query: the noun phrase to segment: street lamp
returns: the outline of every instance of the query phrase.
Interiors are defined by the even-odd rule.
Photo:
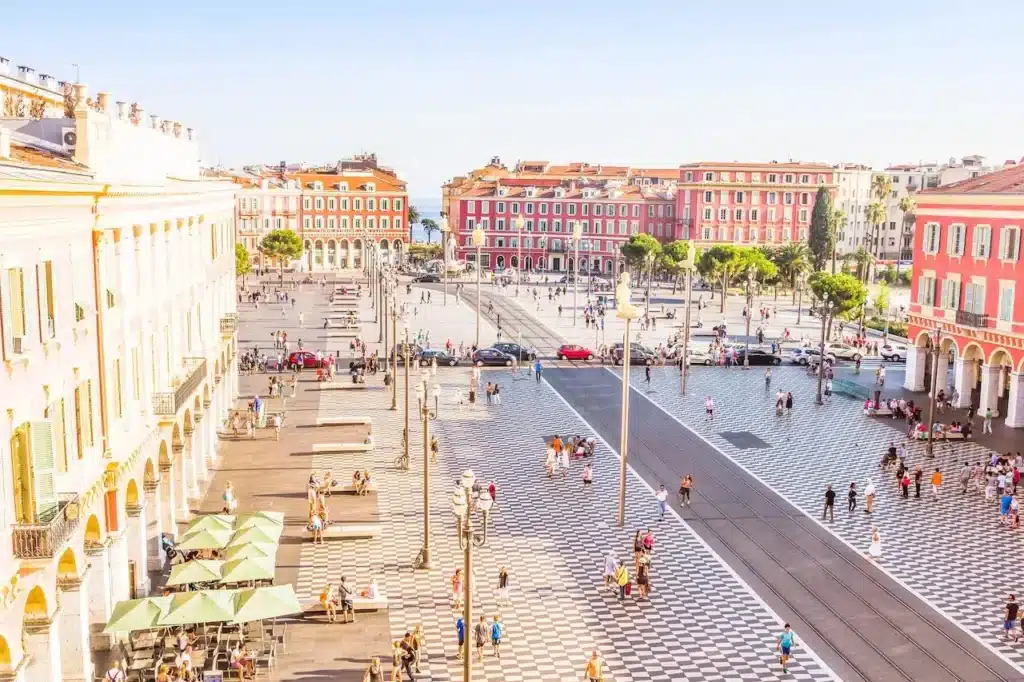
[[[476,320],[476,349],[480,348],[481,303],[481,272],[482,268],[481,259],[481,249],[485,241],[485,235],[484,230],[478,226],[472,231],[472,240],[473,244],[476,248],[476,290],[477,296],[476,307],[477,311]]]
[[[518,298],[519,293],[521,274],[523,266],[521,254],[522,244],[522,231],[525,224],[525,220],[521,214],[515,218],[514,225],[517,232],[517,264],[516,287],[515,294]]]
[[[688,352],[688,345],[690,332],[692,283],[692,273],[695,262],[695,246],[689,242],[686,257],[678,266],[683,270],[685,279],[684,293],[685,299],[684,330],[681,363],[681,393],[685,395],[689,367]]]
[[[472,569],[472,550],[474,546],[481,547],[486,544],[486,518],[484,535],[477,535],[474,530],[472,517],[473,509],[473,488],[476,479],[472,471],[466,470],[457,482],[453,495],[453,510],[458,526],[459,543],[464,555],[463,579],[464,591],[463,621],[467,630],[472,627],[472,607],[471,603],[472,589],[471,583]],[[472,677],[472,638],[468,636],[464,639],[463,660],[463,680],[469,682]]]
[[[630,326],[631,321],[639,317],[638,310],[631,304],[630,275],[624,272],[619,278],[619,283],[616,290],[617,310],[616,316],[625,322],[623,349],[623,365],[620,448],[619,503],[618,525],[623,528],[625,524],[625,501],[628,435],[629,395],[630,388],[629,381],[631,356]]]
[[[938,377],[941,335],[942,330],[937,328],[934,333],[932,348],[933,359],[929,406],[929,415],[927,427],[927,438],[926,453],[928,457],[934,457],[933,446],[934,431],[933,427],[936,404],[937,381]],[[944,371],[948,371],[948,364],[947,366]]]
[[[745,343],[744,368],[749,370],[749,355],[750,323],[752,314],[752,297],[751,295],[754,277],[754,271],[751,267],[747,272],[746,307],[746,328],[745,332],[746,336]]]
[[[579,265],[579,247],[582,234],[582,226],[581,221],[577,220],[573,222],[572,236],[575,254],[574,265],[575,272],[573,277],[574,291],[573,322],[575,328],[577,315],[577,308]]]
[[[398,316],[397,299],[397,279],[393,274],[390,280],[391,292],[391,338],[390,342],[386,347],[387,357],[391,364],[392,390],[392,401],[390,410],[397,411],[397,349],[393,350],[389,347],[393,343],[397,348],[397,320]]]
[[[816,402],[817,405],[823,405],[822,392],[822,386],[825,369],[825,351],[826,331],[829,320],[829,316],[834,307],[834,303],[830,300],[824,300],[822,306],[822,321],[821,336],[819,348],[818,375]]]
[[[404,417],[404,432],[403,445],[406,464],[408,467],[409,457],[409,407],[410,403],[409,388],[409,366],[411,361],[409,355],[409,331],[408,322],[403,322],[404,338],[403,350],[404,362],[404,383],[405,393],[404,400],[405,404]]]
[[[444,295],[443,304],[447,305],[448,267],[448,234],[450,229],[446,215],[442,216],[440,229],[442,236],[441,244],[442,246],[443,268]]]
[[[426,570],[431,570],[429,538],[430,538],[430,490],[429,486],[430,468],[429,464],[430,436],[429,422],[437,417],[437,412],[429,410],[428,395],[428,383],[425,375],[418,388],[423,397],[421,405],[421,414],[423,422],[423,493],[424,515],[423,542],[417,567]]]
[[[796,284],[797,288],[798,299],[797,303],[798,307],[796,325],[799,326],[801,322],[802,308],[802,294],[804,286],[804,275],[801,271],[798,275]]]

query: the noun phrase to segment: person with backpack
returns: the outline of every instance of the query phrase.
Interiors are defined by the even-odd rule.
[[[491,635],[492,651],[497,658],[500,658],[500,649],[501,639],[504,631],[504,627],[499,616],[495,615],[491,624]]]

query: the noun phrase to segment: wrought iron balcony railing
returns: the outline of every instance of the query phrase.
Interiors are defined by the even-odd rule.
[[[987,328],[988,315],[962,310],[956,310],[956,324],[976,328]]]
[[[59,494],[58,505],[40,516],[37,523],[17,523],[12,526],[13,552],[16,557],[23,559],[47,559],[56,556],[63,546],[68,541],[78,525],[80,512],[77,494]]]
[[[206,360],[202,358],[185,358],[184,363],[185,375],[174,391],[158,392],[153,393],[153,406],[154,414],[158,416],[174,416],[180,407],[186,404],[201,383],[206,374]]]
[[[233,314],[228,314],[220,319],[220,330],[223,335],[231,335],[237,331],[237,324],[238,322],[237,315]]]

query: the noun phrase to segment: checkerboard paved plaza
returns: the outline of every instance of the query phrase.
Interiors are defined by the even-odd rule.
[[[422,430],[415,417],[411,420],[412,468],[403,474],[392,467],[402,426],[402,412],[387,412],[379,393],[359,391],[324,392],[320,416],[355,413],[373,416],[376,448],[371,454],[315,455],[314,470],[332,469],[338,478],[347,478],[356,467],[368,467],[378,484],[383,534],[378,540],[336,542],[304,548],[298,589],[301,599],[313,601],[323,585],[343,572],[357,589],[375,574],[390,601],[390,624],[396,638],[419,622],[425,629],[427,654],[423,662],[423,680],[461,680],[461,664],[456,658],[455,612],[451,606],[449,577],[462,563],[450,504],[453,481],[467,468],[479,479],[498,483],[497,508],[492,514],[488,545],[475,551],[474,617],[501,615],[507,631],[500,661],[487,649],[480,679],[530,682],[578,680],[590,651],[596,647],[609,662],[608,680],[780,680],[773,647],[780,625],[735,577],[676,518],[655,524],[656,505],[648,488],[630,478],[626,529],[615,528],[618,459],[604,445],[598,447],[594,490],[583,491],[580,464],[574,464],[568,480],[547,480],[542,467],[544,436],[589,432],[576,416],[546,384],[528,380],[513,381],[507,372],[483,370],[482,381],[498,380],[503,386],[503,405],[456,408],[450,396],[469,382],[468,368],[437,370],[444,387],[440,419],[431,423],[441,442],[440,462],[432,467],[433,572],[416,572],[410,566],[422,541]],[[603,558],[611,546],[629,563],[632,532],[654,524],[657,540],[650,601],[620,603],[602,584]],[[824,680],[832,678],[802,646],[785,680]],[[503,564],[510,571],[511,606],[496,606],[497,573]]]
[[[631,384],[685,423],[815,519],[820,519],[826,485],[832,484],[837,493],[836,520],[827,526],[859,550],[867,551],[873,524],[879,528],[883,541],[883,567],[949,616],[1018,665],[1024,664],[1024,645],[1008,645],[999,638],[1003,606],[1007,594],[1023,592],[1018,569],[1024,562],[1024,544],[1015,532],[1000,526],[997,505],[984,503],[983,495],[972,491],[962,497],[957,478],[963,462],[986,461],[993,452],[973,442],[956,442],[951,449],[936,443],[934,460],[926,458],[924,442],[907,442],[901,433],[880,420],[863,416],[857,401],[837,396],[821,408],[814,405],[816,384],[801,368],[774,367],[770,391],[764,389],[764,369],[691,368],[686,397],[681,396],[677,369],[654,368],[651,387],[643,385],[643,372],[631,373]],[[912,484],[909,500],[897,494],[894,468],[888,473],[879,472],[879,461],[891,442],[906,442],[910,469],[921,463],[925,476],[921,499],[915,499]],[[767,444],[767,448],[741,449],[720,434],[749,431]],[[776,418],[774,404],[777,389],[794,393],[793,415]],[[938,501],[932,500],[927,479],[937,466],[945,478]],[[864,488],[871,477],[877,489],[874,514],[864,514]],[[850,482],[858,483],[858,510],[852,516],[846,512],[846,493]],[[704,402],[709,394],[717,401],[714,423],[706,422]]]

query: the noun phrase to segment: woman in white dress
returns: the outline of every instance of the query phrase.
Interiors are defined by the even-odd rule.
[[[868,554],[876,562],[881,560],[882,550],[882,542],[877,527],[873,529],[872,540],[868,550]]]
[[[545,468],[549,478],[552,478],[557,464],[555,449],[548,445],[545,458]]]
[[[558,454],[559,462],[559,467],[561,470],[561,475],[563,479],[566,478],[570,467],[570,461],[568,445]]]

